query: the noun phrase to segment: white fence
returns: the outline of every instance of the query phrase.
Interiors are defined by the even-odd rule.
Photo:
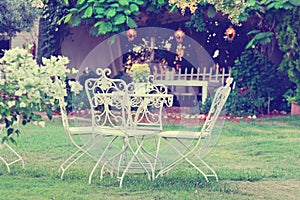
[[[213,83],[217,83],[220,85],[224,85],[226,78],[230,77],[230,73],[225,73],[225,69],[220,72],[218,65],[213,68],[212,66],[208,71],[207,68],[202,68],[204,69],[198,68],[196,71],[193,67],[188,74],[188,68],[185,68],[184,72],[180,71],[175,73],[175,70],[169,71],[160,70],[154,69],[153,74],[155,78],[155,82],[163,84],[169,86],[174,94],[180,96],[187,96],[192,95],[196,92],[191,93],[187,87],[201,87],[202,89],[201,93],[202,99],[202,103],[204,103],[207,97],[208,93],[208,88],[209,84]],[[183,91],[177,87],[186,87]]]

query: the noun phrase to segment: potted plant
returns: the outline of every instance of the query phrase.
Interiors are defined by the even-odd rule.
[[[137,93],[145,93],[147,89],[147,84],[149,77],[150,73],[150,69],[148,64],[147,63],[141,64],[135,63],[137,64],[133,64],[129,70],[128,73],[131,77],[135,85],[135,89]]]

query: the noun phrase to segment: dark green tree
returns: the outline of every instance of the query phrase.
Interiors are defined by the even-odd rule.
[[[33,7],[31,2],[27,0],[2,0],[0,6],[0,34],[5,35],[9,37],[13,37],[17,33],[26,30],[28,30],[33,26],[34,22],[38,15],[38,9],[34,7]]]

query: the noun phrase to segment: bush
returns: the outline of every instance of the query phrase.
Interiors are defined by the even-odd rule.
[[[37,112],[41,112],[46,111],[47,116],[51,119],[53,110],[58,106],[64,106],[64,102],[60,99],[67,95],[66,86],[65,82],[67,74],[76,73],[76,70],[71,70],[66,67],[69,62],[68,58],[60,56],[56,57],[52,56],[50,59],[42,58],[43,63],[42,65],[38,65],[31,54],[25,49],[16,48],[6,51],[0,61],[0,123],[4,124],[7,134],[1,141],[4,141],[9,138],[13,142],[13,137],[9,137],[14,133],[19,134],[18,124],[26,125],[29,122],[42,120],[42,118]],[[76,94],[82,89],[81,85],[76,82],[69,82],[71,91]]]
[[[231,69],[231,73],[236,83],[236,86],[229,97],[227,104],[228,110],[230,114],[241,116],[246,115],[251,115],[264,114],[268,113],[272,110],[286,110],[286,103],[283,97],[284,93],[290,88],[291,83],[288,79],[287,75],[278,70],[278,66],[272,63],[262,54],[256,49],[251,50],[245,50],[237,60],[236,59],[234,65]]]

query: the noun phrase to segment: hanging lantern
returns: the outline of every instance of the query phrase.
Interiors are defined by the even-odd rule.
[[[129,41],[133,41],[137,35],[137,33],[135,29],[131,28],[128,30],[127,30],[126,34]]]
[[[225,32],[226,38],[228,41],[233,41],[236,34],[236,30],[231,26],[228,28],[227,28]]]
[[[178,29],[174,34],[174,36],[177,42],[179,43],[183,42],[183,37],[184,39],[185,33],[180,29]]]

